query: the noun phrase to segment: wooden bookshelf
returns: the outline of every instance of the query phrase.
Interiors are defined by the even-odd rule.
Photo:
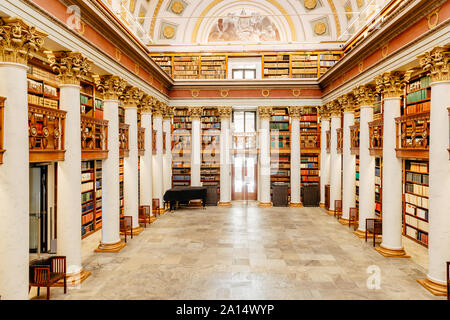
[[[202,145],[201,148],[202,152],[201,173],[201,181],[203,186],[216,186],[218,194],[220,194],[220,125],[221,125],[219,113],[217,108],[204,108],[202,112],[201,123],[201,141]]]
[[[356,163],[355,170],[355,181],[356,179],[355,187],[356,185],[355,192],[356,193],[355,200],[355,205],[359,210],[359,180],[359,167],[360,161],[359,154],[357,154],[355,158]]]
[[[403,199],[403,234],[407,237],[427,247],[428,245],[428,220],[429,222],[428,201],[429,175],[429,161],[411,160],[403,160],[403,182],[404,186]]]
[[[200,57],[198,56],[173,56],[173,79],[198,79],[200,74],[199,72],[200,66],[199,67]]]
[[[153,129],[152,130],[152,154],[155,155],[156,155],[156,151],[157,139],[156,141],[157,131]]]
[[[320,153],[320,125],[318,121],[317,111],[315,107],[304,107],[300,119],[300,146],[301,152],[310,153]]]
[[[343,144],[343,129],[341,128],[337,128],[336,131],[337,142],[337,146],[336,149],[338,154],[342,154]]]
[[[341,57],[341,53],[325,52],[327,53],[323,53],[319,54],[319,64],[320,68],[319,72],[321,76],[322,75],[326,73]]]
[[[138,126],[138,150],[139,156],[143,156],[145,153],[145,128],[140,126]]]
[[[120,217],[124,216],[124,159],[125,158],[121,157],[119,159],[119,192],[120,210],[119,208]]]
[[[350,144],[351,154],[354,155],[359,155],[360,143],[360,124],[358,120],[353,126],[350,126],[350,132],[351,146]]]
[[[200,63],[201,67],[200,78],[203,79],[227,79],[227,57],[224,55],[208,55],[206,56],[204,55],[200,57]]]
[[[172,187],[183,186],[190,186],[191,182],[191,156],[192,122],[188,108],[176,108],[174,112],[172,130]]]
[[[92,160],[90,161],[82,161],[81,166],[81,202],[82,206],[81,217],[81,234],[83,239],[102,227],[102,160]]]
[[[272,54],[274,55],[267,54],[262,55],[262,65],[264,78],[290,78],[290,55],[286,54]]]
[[[319,76],[318,65],[318,54],[308,54],[291,54],[291,78],[316,78]]]
[[[382,218],[382,157],[375,157],[375,216],[378,218]]]
[[[288,201],[290,201],[290,153],[291,149],[290,142],[290,120],[288,108],[273,108],[273,112],[270,119],[270,143],[271,165],[271,194],[273,198],[273,186],[288,186]]]
[[[128,157],[129,155],[129,124],[121,123],[119,123],[119,153],[120,157]]]
[[[153,54],[151,57],[163,70],[165,72],[171,77],[173,76],[173,57],[171,56],[165,56],[159,55],[155,56]]]
[[[369,131],[369,149],[370,155],[375,156],[382,156],[383,148],[383,119],[377,119],[379,120],[375,120],[368,123]]]

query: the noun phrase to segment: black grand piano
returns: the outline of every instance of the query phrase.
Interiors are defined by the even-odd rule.
[[[163,197],[164,203],[169,203],[171,212],[173,210],[181,204],[188,204],[190,200],[201,200],[204,208],[206,204],[207,192],[207,187],[185,186],[187,187],[177,187],[170,189],[166,191]]]

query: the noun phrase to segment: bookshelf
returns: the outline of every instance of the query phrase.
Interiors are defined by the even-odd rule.
[[[200,56],[173,56],[173,79],[199,79],[199,68]]]
[[[430,111],[431,94],[430,77],[428,76],[420,76],[414,78],[407,84],[406,89],[406,95],[404,99],[405,106],[402,111],[402,115],[406,116],[407,115],[416,114]]]
[[[125,158],[121,157],[119,159],[119,192],[120,210],[119,208],[120,213],[120,217],[122,217],[124,214],[124,159]]]
[[[320,75],[324,74],[340,59],[341,55],[340,53],[327,52],[319,55],[319,57]]]
[[[81,223],[82,221],[81,232],[82,238],[85,238],[102,227],[102,160],[93,160],[89,161],[81,161],[81,203],[82,207],[81,216]]]
[[[165,72],[171,77],[173,76],[172,70],[173,62],[173,57],[169,56],[165,56],[160,55],[156,56],[151,56],[151,57],[163,70]]]
[[[290,78],[290,55],[286,54],[275,54],[271,55],[267,54],[262,55],[263,67],[263,72],[264,78]]]
[[[190,186],[191,178],[191,136],[192,124],[190,114],[188,108],[176,108],[174,111],[172,131],[173,142],[172,151],[172,187],[181,186]]]
[[[359,155],[358,153],[355,157],[356,164],[355,169],[355,181],[356,179],[355,186],[355,194],[356,192],[355,199],[355,207],[359,209],[359,171],[359,166],[360,162]]]
[[[309,152],[320,153],[320,126],[318,120],[317,111],[315,107],[304,107],[300,119],[300,147],[302,152]]]
[[[202,161],[200,171],[201,169],[201,181],[203,186],[216,186],[218,194],[220,194],[220,125],[221,125],[219,113],[217,108],[204,108],[202,112],[201,123],[201,139]]]
[[[227,57],[224,55],[209,55],[207,56],[201,56],[200,61],[201,68],[200,69],[200,79],[226,79],[227,75]]]
[[[375,157],[375,215],[378,219],[382,217],[382,157]]]
[[[429,174],[429,165],[428,161],[412,160],[403,160],[403,181],[404,185],[403,196],[403,234],[407,237],[427,247],[428,245],[428,219],[429,221],[428,202]]]
[[[273,186],[288,186],[288,201],[290,201],[290,149],[290,120],[288,108],[274,108],[270,120],[270,143],[271,151],[270,149],[271,159],[271,193],[273,198]]]
[[[59,109],[59,87],[60,82],[57,78],[56,75],[38,66],[33,65],[29,65],[27,72],[27,91],[28,105],[51,108],[55,109]]]
[[[318,78],[318,54],[291,54],[291,78]]]

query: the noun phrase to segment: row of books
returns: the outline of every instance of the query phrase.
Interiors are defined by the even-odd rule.
[[[270,123],[270,129],[279,129],[277,130],[284,129],[289,129],[289,123]]]
[[[405,193],[405,202],[409,203],[422,208],[427,209],[428,209],[428,198],[423,197],[414,195],[413,194]]]
[[[89,191],[93,189],[94,189],[94,182],[92,181],[88,182],[86,182],[81,185],[81,192],[84,192]]]
[[[265,55],[264,57],[264,61],[289,61],[289,55],[272,55],[274,56]]]
[[[264,62],[264,67],[282,68],[287,68],[289,67],[289,63],[272,63]]]
[[[92,191],[90,192],[86,192],[81,194],[81,202],[83,203],[87,201],[93,200],[94,196],[94,192]]]
[[[94,217],[94,212],[90,212],[90,213],[83,215],[82,216],[82,225],[84,225],[93,221]]]
[[[407,166],[407,170],[423,173],[428,173],[428,164],[426,163],[410,162],[408,168]]]
[[[195,56],[175,56],[174,59],[174,61],[187,62],[197,62],[199,57]]]
[[[375,176],[375,184],[377,185],[381,185],[381,177],[377,176]]]
[[[86,213],[94,208],[94,206],[93,202],[88,202],[82,205],[82,214]]]
[[[421,90],[414,91],[406,95],[406,102],[408,103],[412,103],[430,98],[430,95],[431,91],[425,88],[426,89],[419,89]]]
[[[430,78],[429,76],[425,76],[408,84],[407,87],[407,92],[415,91],[416,90],[426,88],[430,86]]]
[[[406,203],[405,206],[405,212],[410,215],[416,216],[424,220],[428,221],[428,211],[408,203]]]
[[[316,55],[312,55],[306,54],[304,55],[291,55],[292,62],[293,61],[300,61],[313,60],[317,60],[318,58],[318,56]]]
[[[81,181],[82,183],[93,179],[93,173],[90,172],[86,172],[81,174]]]
[[[58,89],[55,87],[45,84],[42,82],[36,81],[31,79],[27,79],[27,84],[28,90],[32,90],[33,91],[51,96],[57,98],[58,96]]]
[[[414,193],[414,194],[426,197],[428,197],[429,187],[427,186],[410,183],[406,183],[405,186],[405,191],[410,193]]]
[[[329,61],[325,60],[321,60],[320,62],[320,66],[322,66],[329,67],[334,65],[337,61],[333,60]]]
[[[428,234],[412,227],[406,226],[406,234],[410,237],[415,239],[427,245],[428,243]]]
[[[94,230],[94,224],[92,223],[90,223],[86,225],[82,225],[81,230],[81,235],[83,236],[88,233]]]
[[[319,174],[319,170],[301,170],[301,175],[317,175]]]
[[[176,129],[192,129],[192,124],[187,122],[183,122],[177,123],[176,122],[173,124],[173,128]]]
[[[428,222],[422,220],[417,218],[410,215],[405,215],[405,223],[408,225],[426,232],[428,232]]]
[[[304,182],[318,182],[320,181],[320,177],[318,176],[307,176],[303,175],[302,177],[301,175],[301,181]]]
[[[301,163],[300,166],[301,169],[306,168],[307,168],[310,169],[308,168],[314,169],[318,168],[318,167],[317,163]]]
[[[282,75],[288,75],[289,73],[289,69],[266,69],[265,67],[264,72],[264,74],[275,75],[273,74]]]
[[[381,212],[381,204],[382,203],[378,202],[376,203],[375,204],[375,210],[379,212]]]
[[[296,68],[313,67],[317,67],[317,61],[298,61],[296,62],[292,62],[292,68]]]
[[[201,58],[202,62],[205,61],[216,61],[221,62],[223,63],[226,59],[226,57],[224,56],[202,56]]]
[[[429,112],[430,110],[431,102],[429,101],[421,103],[406,106],[405,110],[405,114],[407,115],[419,113]]]
[[[80,103],[83,104],[91,106],[93,106],[92,98],[87,96],[81,95],[80,96]]]
[[[192,176],[188,175],[177,175],[173,174],[173,178],[171,179],[176,180],[190,180],[190,177]]]
[[[220,129],[221,127],[221,123],[219,122],[217,123],[202,123],[201,128],[204,129],[209,129],[213,128],[216,129]]]
[[[312,156],[313,157],[308,157],[302,156],[301,158],[301,162],[316,162],[318,161],[318,157]]]
[[[406,181],[408,182],[412,182],[427,185],[429,184],[429,177],[427,174],[423,174],[410,172],[406,172]]]
[[[32,65],[28,65],[28,68],[27,73],[39,78],[40,78],[53,82],[59,83],[59,80],[56,74],[50,72],[40,68]]]
[[[58,100],[54,100],[42,97],[32,94],[27,94],[28,103],[31,104],[57,109],[58,109]]]

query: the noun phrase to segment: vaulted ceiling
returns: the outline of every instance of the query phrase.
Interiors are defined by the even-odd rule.
[[[224,50],[224,46],[231,47],[244,44],[248,47],[258,47],[279,49],[280,45],[286,48],[302,45],[305,49],[317,48],[321,46],[332,47],[337,47],[345,42],[363,26],[391,0],[202,0],[103,0],[107,2],[121,1],[122,17],[125,11],[133,17],[141,30],[148,36],[149,49],[153,51],[161,51],[168,48],[181,51],[195,51],[201,48],[209,48],[213,50]]]

